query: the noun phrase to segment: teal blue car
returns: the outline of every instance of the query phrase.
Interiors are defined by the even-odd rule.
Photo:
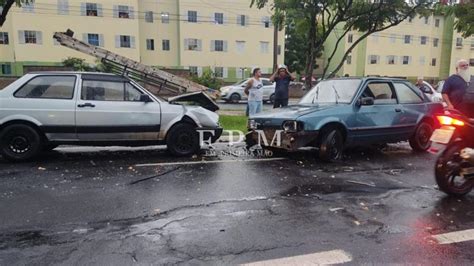
[[[365,77],[367,78],[339,78],[322,81],[314,87],[302,98],[298,104],[255,115],[248,120],[248,132],[246,140],[248,146],[259,145],[264,148],[294,151],[304,147],[313,147],[318,149],[320,159],[327,161],[336,161],[342,158],[345,147],[392,143],[407,140],[415,151],[426,151],[430,146],[430,137],[436,125],[434,114],[441,112],[443,108],[441,103],[432,102],[418,89],[406,80],[402,79]]]

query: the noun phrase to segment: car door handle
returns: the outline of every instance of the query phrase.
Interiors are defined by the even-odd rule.
[[[83,103],[85,104],[80,104],[76,106],[80,108],[89,107],[94,108],[95,106],[94,104],[90,103]]]
[[[402,112],[402,109],[398,108],[396,108],[395,111],[398,112]]]

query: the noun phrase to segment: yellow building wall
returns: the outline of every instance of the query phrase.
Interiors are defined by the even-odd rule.
[[[61,46],[54,44],[53,35],[55,31],[64,31],[69,28],[74,31],[75,37],[82,40],[82,33],[99,33],[104,35],[104,48],[135,60],[139,60],[139,48],[140,43],[138,33],[138,19],[119,19],[113,17],[113,6],[117,4],[117,1],[108,0],[96,1],[102,4],[103,12],[103,17],[99,17],[81,16],[80,9],[81,1],[69,1],[69,15],[59,15],[57,8],[57,1],[53,0],[39,0],[35,2],[34,13],[28,13],[16,7],[11,10],[10,16],[11,30],[11,42],[14,46],[14,55],[15,61],[56,62],[60,62],[68,57],[75,57],[84,58],[90,63],[95,63],[95,58],[83,54]],[[23,30],[42,31],[42,44],[20,44],[19,39],[18,32]],[[136,40],[136,48],[115,48],[115,35],[126,35],[135,36]],[[122,0],[120,4],[131,6],[137,11],[137,1],[130,1]]]
[[[456,62],[461,59],[464,59],[468,61],[471,59],[474,61],[474,37],[464,38],[463,38],[462,37],[460,33],[455,32],[453,37],[452,44],[452,51],[451,55],[450,72],[449,70],[450,75],[456,73]],[[462,42],[462,46],[458,47],[456,44],[456,40],[457,38],[461,38],[463,39]],[[474,75],[474,65],[471,65],[471,75]]]

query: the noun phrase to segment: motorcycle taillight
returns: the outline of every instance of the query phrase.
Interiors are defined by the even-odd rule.
[[[437,118],[439,122],[441,125],[450,126],[463,126],[466,124],[462,121],[448,116],[437,116]]]

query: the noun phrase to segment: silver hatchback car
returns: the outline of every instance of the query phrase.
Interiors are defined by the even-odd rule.
[[[201,92],[194,93],[187,96],[178,96],[171,101],[166,101],[152,94],[138,84],[126,77],[111,74],[99,73],[65,72],[28,73],[0,91],[0,152],[4,158],[13,161],[20,161],[30,159],[42,151],[52,149],[61,144],[72,144],[102,146],[113,145],[134,146],[166,144],[171,154],[185,156],[197,152],[200,147],[199,130],[205,131],[214,142],[223,133],[218,123],[219,116],[214,112],[211,99]],[[207,109],[199,106],[187,106],[178,104],[180,97],[185,101],[197,100],[202,102],[208,99]]]
[[[232,85],[227,86],[220,88],[221,95],[221,99],[225,100],[227,102],[237,103],[241,100],[246,100],[248,95],[245,95],[244,90],[249,79],[245,79],[238,82]],[[270,80],[266,78],[261,78],[263,85],[263,101],[273,103],[274,99],[275,83],[270,82]]]

